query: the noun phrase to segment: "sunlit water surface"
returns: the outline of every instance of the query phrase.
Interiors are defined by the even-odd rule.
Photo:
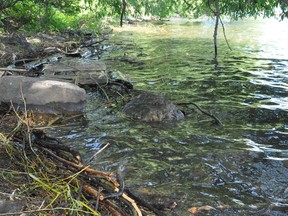
[[[178,206],[170,215],[190,215],[188,208],[208,205],[215,208],[211,214],[226,215],[258,215],[270,211],[269,215],[286,215],[287,207],[281,202],[288,199],[288,131],[287,127],[288,93],[288,21],[280,22],[273,20],[249,20],[225,23],[225,29],[232,51],[228,49],[221,31],[219,31],[219,65],[213,64],[213,37],[214,21],[192,21],[175,19],[170,21],[129,25],[114,30],[114,34],[108,44],[110,48],[101,57],[110,67],[111,71],[119,71],[133,84],[135,89],[160,92],[175,103],[194,102],[217,117],[223,122],[223,126],[214,125],[210,118],[197,111],[193,105],[181,106],[187,115],[185,120],[175,123],[152,124],[134,121],[125,118],[120,114],[109,114],[109,110],[99,109],[92,111],[98,104],[94,93],[89,93],[87,112],[88,125],[77,127],[61,137],[65,141],[72,143],[88,158],[109,141],[110,146],[95,159],[94,164],[96,168],[107,171],[115,171],[121,163],[126,166],[125,183],[136,194],[151,202],[167,202],[176,201]]]

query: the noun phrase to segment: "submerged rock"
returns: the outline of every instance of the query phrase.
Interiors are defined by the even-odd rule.
[[[173,103],[165,99],[162,95],[149,92],[147,92],[139,95],[133,98],[124,106],[122,111],[123,111],[126,116],[136,119],[144,121],[159,122],[168,120],[180,120],[184,118],[184,113],[179,110],[176,107]]]
[[[23,110],[24,106],[24,99],[25,101],[27,110],[33,110],[34,112],[45,113],[64,114],[68,112],[75,113],[79,113],[84,111],[86,99],[86,94],[85,90],[73,84],[59,81],[51,80],[40,78],[36,78],[20,76],[5,76],[0,79],[0,101],[1,105],[6,104],[10,105],[12,102],[15,107]]]

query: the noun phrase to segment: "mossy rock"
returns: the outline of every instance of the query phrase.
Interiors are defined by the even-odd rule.
[[[177,109],[177,108],[172,102],[167,100],[161,94],[146,92],[138,95],[134,97],[124,106],[122,110],[125,115],[134,119],[150,122],[154,122],[171,121],[180,120],[184,118],[184,113]]]

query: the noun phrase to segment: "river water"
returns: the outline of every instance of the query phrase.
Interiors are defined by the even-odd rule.
[[[280,22],[273,20],[249,20],[234,22],[225,22],[225,29],[232,51],[228,49],[221,31],[219,31],[219,54],[218,65],[213,64],[213,39],[214,21],[194,21],[174,19],[162,22],[145,22],[114,29],[114,33],[110,39],[108,51],[103,54],[102,60],[111,66],[111,70],[119,72],[134,85],[135,89],[160,92],[168,99],[176,103],[189,103],[178,107],[187,114],[185,120],[175,123],[146,123],[129,120],[118,113],[109,114],[107,109],[93,109],[98,105],[94,94],[90,92],[87,108],[87,124],[76,128],[61,138],[79,147],[87,158],[108,142],[110,146],[95,159],[94,166],[104,171],[115,171],[120,164],[126,165],[125,184],[135,193],[151,203],[168,203],[176,200],[178,207],[169,215],[191,215],[187,210],[192,207],[211,206],[210,211],[202,210],[202,215],[260,215],[264,213],[270,215],[287,215],[288,185],[288,124],[288,21]],[[215,125],[211,119],[194,108],[192,101],[219,118],[224,126]]]

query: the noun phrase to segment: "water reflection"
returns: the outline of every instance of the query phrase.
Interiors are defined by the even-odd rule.
[[[161,92],[175,103],[186,102],[194,102],[215,115],[224,123],[223,127],[215,126],[209,118],[199,112],[192,106],[180,107],[188,114],[186,120],[177,123],[157,124],[134,122],[114,113],[110,113],[103,109],[92,110],[98,104],[92,92],[89,96],[87,119],[87,126],[70,131],[69,136],[62,136],[63,140],[73,138],[74,144],[81,147],[87,158],[109,141],[110,146],[95,159],[94,165],[101,169],[113,171],[121,164],[125,164],[126,168],[125,182],[134,192],[147,199],[162,202],[176,201],[179,205],[171,215],[189,215],[188,207],[209,205],[214,207],[215,215],[261,215],[269,210],[272,215],[285,215],[285,208],[274,208],[276,204],[283,204],[283,199],[288,199],[287,185],[288,179],[287,93],[288,65],[287,28],[282,27],[288,23],[281,23],[281,29],[272,37],[267,37],[269,27],[275,27],[275,22],[260,21],[226,22],[226,29],[233,51],[229,51],[221,35],[219,43],[219,64],[216,68],[211,62],[213,55],[213,22],[191,22],[178,20],[154,25],[150,23],[126,26],[118,31],[109,43],[113,43],[103,58],[113,68],[117,69],[132,82],[137,89]]]
[[[288,160],[288,150],[278,149],[276,149],[274,145],[260,144],[256,143],[251,140],[246,140],[247,147],[248,146],[249,146],[248,150],[253,151],[259,152],[264,154],[265,156],[263,157],[267,159],[278,160]],[[276,139],[278,138],[276,137],[275,137]]]

